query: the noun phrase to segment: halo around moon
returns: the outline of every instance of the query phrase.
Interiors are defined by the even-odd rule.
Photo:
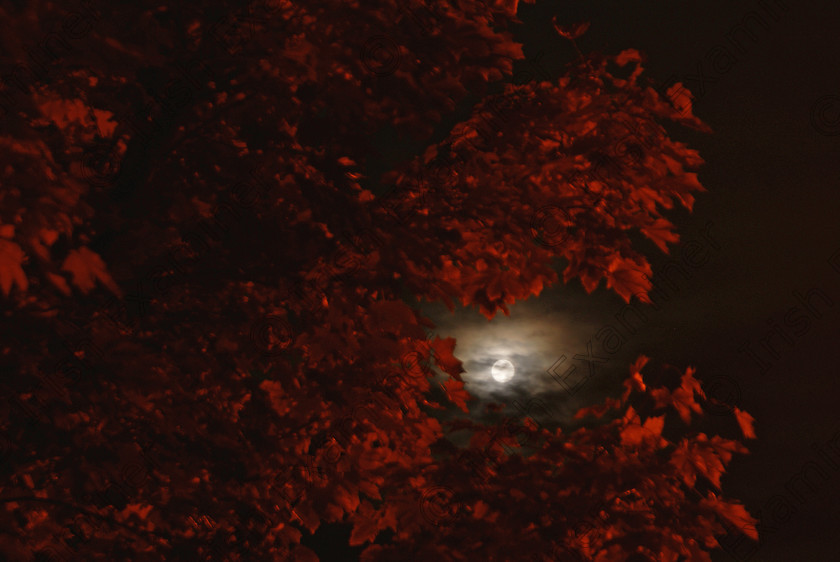
[[[506,359],[496,360],[491,369],[491,374],[494,380],[501,383],[505,383],[512,379],[515,373],[514,365]]]

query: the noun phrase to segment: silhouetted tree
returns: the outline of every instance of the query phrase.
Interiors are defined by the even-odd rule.
[[[679,237],[662,213],[676,202],[691,209],[701,158],[665,133],[666,120],[705,130],[691,112],[689,93],[676,85],[664,98],[643,82],[640,53],[580,56],[558,80],[499,86],[524,54],[509,32],[517,1],[370,2],[260,0],[249,4],[216,0],[183,7],[151,1],[66,7],[35,0],[2,3],[2,175],[0,179],[0,285],[4,310],[2,361],[4,392],[0,550],[10,560],[32,560],[38,553],[92,560],[225,559],[318,560],[300,539],[326,522],[352,524],[351,544],[365,546],[363,560],[535,559],[570,556],[599,560],[707,558],[725,520],[756,537],[743,506],[718,498],[721,472],[740,444],[681,427],[674,438],[663,435],[666,412],[673,407],[686,424],[706,399],[690,368],[676,388],[647,389],[635,364],[624,396],[591,411],[609,417],[572,435],[510,420],[501,431],[464,420],[445,431],[432,412],[453,403],[468,412],[453,339],[426,336],[433,324],[411,305],[416,297],[477,306],[487,317],[559,280],[552,260],[564,260],[564,282],[577,277],[590,292],[603,280],[625,300],[646,298],[651,267],[628,235],[638,231],[666,251]],[[390,128],[429,148],[380,177],[372,175],[376,135]],[[485,98],[440,142],[432,142],[433,131],[471,91]],[[467,450],[450,445],[448,430],[474,434]],[[648,398],[644,413],[630,405],[630,391]],[[432,381],[436,368],[449,375],[441,390]],[[572,41],[586,27],[557,30]],[[749,437],[752,418],[735,410]]]

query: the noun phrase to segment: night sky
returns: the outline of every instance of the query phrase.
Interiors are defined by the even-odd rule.
[[[840,551],[835,532],[840,518],[840,439],[835,453],[829,444],[840,429],[837,399],[840,394],[840,328],[840,238],[838,185],[840,137],[840,42],[837,38],[840,9],[826,2],[602,2],[571,2],[563,21],[592,21],[591,29],[578,41],[582,51],[602,50],[610,54],[634,47],[647,55],[646,72],[665,87],[679,80],[695,94],[694,113],[714,129],[711,135],[670,127],[671,135],[697,149],[706,161],[698,177],[709,192],[698,195],[693,214],[678,208],[670,213],[683,240],[667,257],[652,246],[653,284],[660,292],[656,308],[633,301],[644,318],[626,310],[624,302],[602,285],[589,296],[576,280],[511,307],[511,314],[488,320],[474,309],[449,310],[438,304],[423,306],[437,323],[436,333],[457,338],[456,355],[464,361],[466,388],[478,398],[470,404],[473,415],[485,420],[484,406],[490,402],[507,404],[510,413],[523,410],[547,426],[569,427],[576,409],[618,394],[629,365],[640,353],[680,369],[695,365],[706,391],[755,415],[758,439],[747,443],[752,454],[735,459],[723,479],[725,494],[743,500],[751,513],[761,520],[759,546],[745,539],[713,554],[714,560],[836,560]],[[517,67],[523,78],[530,73],[555,77],[573,54],[571,46],[554,32],[550,17],[560,12],[549,3],[519,6],[524,23],[516,33],[530,61]],[[518,369],[514,380],[501,385],[490,378],[490,367],[496,359],[510,359]]]

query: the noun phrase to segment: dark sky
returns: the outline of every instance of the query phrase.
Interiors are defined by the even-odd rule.
[[[571,47],[552,29],[551,16],[558,13],[562,22],[589,20],[593,26],[579,41],[582,50],[614,53],[633,47],[647,55],[646,72],[659,83],[679,79],[695,93],[694,113],[714,129],[712,135],[671,128],[675,137],[698,149],[706,162],[698,177],[709,192],[698,195],[693,214],[678,211],[671,214],[684,240],[704,244],[693,265],[677,246],[671,257],[687,271],[686,279],[672,273],[672,286],[661,277],[668,257],[651,248],[655,286],[670,287],[668,298],[629,334],[614,317],[625,304],[603,286],[588,296],[576,280],[512,307],[510,316],[488,321],[475,310],[448,311],[441,305],[426,308],[438,323],[438,334],[458,338],[457,356],[465,361],[467,388],[481,399],[476,410],[486,401],[524,404],[535,397],[549,406],[551,419],[563,426],[578,407],[600,401],[607,393],[615,393],[631,361],[640,353],[679,367],[696,366],[706,388],[732,400],[756,417],[757,440],[747,442],[752,454],[735,459],[723,481],[725,495],[743,500],[752,514],[761,518],[762,541],[757,550],[749,541],[714,555],[714,560],[838,560],[840,552],[836,531],[840,518],[840,438],[835,453],[819,453],[840,429],[840,328],[840,257],[834,270],[828,261],[840,248],[838,180],[840,176],[840,8],[828,2],[645,1],[548,2],[519,6],[525,24],[516,32],[530,58],[539,58],[546,72],[555,77],[572,55]],[[591,339],[595,355],[603,355],[603,344],[595,334],[611,325],[626,337],[625,344],[591,375],[586,362],[572,358],[586,353]],[[509,358],[518,366],[515,379],[503,386],[489,379],[488,367],[498,358]],[[546,371],[561,374],[572,365],[589,377],[572,397]],[[743,351],[745,343],[758,357],[757,361]],[[746,21],[752,34],[736,31]],[[762,339],[773,349],[762,349]]]

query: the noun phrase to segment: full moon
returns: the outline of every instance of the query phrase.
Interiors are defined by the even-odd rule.
[[[491,372],[492,377],[498,382],[503,383],[507,382],[513,378],[515,370],[514,369],[514,365],[508,360],[503,359],[495,362],[492,367]]]

